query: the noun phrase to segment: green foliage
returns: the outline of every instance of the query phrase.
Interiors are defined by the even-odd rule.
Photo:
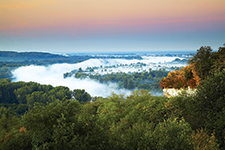
[[[216,140],[213,132],[210,137],[209,135],[208,135],[202,127],[201,129],[199,129],[195,131],[193,131],[193,133],[191,135],[192,139],[191,137],[191,141],[193,144],[193,146],[195,150],[213,150],[211,149],[215,150],[219,150],[219,145]]]
[[[4,79],[5,78],[11,79],[13,75],[12,74],[9,68],[5,67],[0,67],[0,78]]]
[[[9,134],[3,139],[0,140],[0,149],[5,150],[30,150],[32,149],[31,138],[31,134],[28,132],[20,131],[18,130],[14,130],[14,132]]]
[[[58,99],[59,100],[63,100],[66,96],[66,99],[71,99],[71,92],[68,87],[58,86],[59,87],[54,87],[50,85],[43,85],[33,82],[26,82],[28,83],[22,82],[12,82],[8,79],[0,79],[0,102],[1,104],[0,105],[14,107],[10,109],[20,115],[25,113],[25,112],[28,108],[32,108],[35,102],[37,102],[41,103],[45,105],[48,102],[52,102]],[[18,104],[15,107],[14,104]],[[9,105],[12,104],[14,105]]]
[[[126,89],[128,86],[128,80],[126,76],[123,81],[123,87]]]
[[[157,91],[162,92],[162,89],[159,88],[159,82],[163,76],[164,77],[167,76],[168,73],[169,72],[162,69],[163,70],[151,70],[148,72],[144,72],[140,73],[136,72],[132,73],[121,73],[121,72],[106,74],[103,75],[97,74],[94,75],[90,73],[81,72],[77,71],[74,75],[75,78],[84,79],[88,77],[91,79],[98,81],[101,83],[109,84],[110,83],[117,83],[118,87],[119,88],[123,88],[131,90],[136,89],[145,89],[153,91]],[[73,71],[69,73],[65,73],[64,76],[71,76],[71,75]]]
[[[213,65],[213,69],[209,72],[213,74],[217,71],[223,71],[221,70],[225,69],[225,45],[224,43],[224,47],[219,47],[219,49],[215,54],[215,59],[216,59]]]
[[[200,84],[197,88],[197,92],[195,98],[194,96],[195,103],[196,101],[195,107],[196,105],[197,112],[204,120],[204,125],[207,129],[207,132],[211,134],[215,129],[215,135],[219,142],[221,147],[225,147],[224,139],[225,135],[225,131],[224,133],[223,130],[225,127],[225,92],[224,94],[225,88],[225,69],[224,71],[215,73],[213,77],[208,77],[203,81]]]
[[[15,94],[19,103],[19,104],[23,104],[27,103],[27,102],[26,98],[27,94],[31,94],[33,90],[26,85],[27,86],[20,87],[22,88],[16,89],[14,90],[14,94]]]
[[[2,136],[0,140],[0,148],[9,149],[16,147],[23,149],[111,149],[154,149],[195,149],[207,147],[213,149],[219,148],[214,135],[210,136],[205,131],[192,129],[197,126],[193,123],[198,119],[194,114],[195,109],[191,108],[195,105],[194,100],[185,94],[175,97],[169,99],[165,97],[154,96],[147,90],[133,91],[130,96],[126,97],[112,93],[107,99],[99,98],[92,103],[88,102],[81,104],[76,100],[55,100],[54,102],[43,105],[38,103],[23,116],[21,122],[18,118],[8,119],[3,115],[0,125]],[[11,115],[7,109],[2,107],[2,113]]]
[[[56,101],[52,103],[49,103],[51,104],[45,106],[41,106],[38,104],[35,105],[34,108],[22,117],[23,124],[26,129],[32,134],[32,144],[34,148],[39,149],[59,149],[66,145],[65,140],[68,144],[73,141],[73,135],[76,135],[76,132],[80,130],[81,126],[77,123],[78,118],[78,112],[80,111],[81,107],[81,106],[78,101]],[[61,147],[56,148],[58,147],[56,146],[61,145]],[[74,129],[73,132],[72,131],[71,133],[72,129]]]
[[[184,70],[184,76],[187,82],[188,81],[192,79],[193,79],[194,75],[193,77],[193,73],[191,69],[192,68],[186,68],[188,69]]]
[[[191,131],[192,131],[189,125],[184,119],[180,120],[179,120],[176,118],[167,118],[169,119],[165,120],[157,125],[153,131],[151,131],[151,130],[144,133],[144,139],[147,147],[151,147],[151,149],[163,150],[166,149],[182,150],[191,149],[193,148],[192,143],[189,141],[191,137]]]
[[[131,78],[128,82],[127,87],[127,89],[131,90],[134,89],[134,83],[132,79]]]
[[[86,93],[84,89],[80,90],[82,89],[77,89],[73,90],[73,93],[72,93],[76,100],[78,100],[80,102],[86,102],[91,100],[91,97],[89,93],[88,95],[87,91]]]
[[[28,108],[27,104],[18,104],[12,103],[14,104],[8,104],[2,103],[1,102],[0,107],[3,107],[7,109],[8,111],[9,112],[14,115],[19,116],[23,115],[28,109]],[[8,117],[8,116],[9,115],[5,116]]]
[[[0,110],[0,115],[1,113],[0,118],[0,140],[4,139],[5,135],[6,136],[12,132],[12,130],[19,129],[20,126],[20,122],[19,118],[17,118],[15,113],[14,113],[8,109],[4,107],[1,107]]]
[[[14,103],[19,104],[19,101],[18,103],[15,93],[14,95],[14,90],[21,87],[22,85],[23,87],[23,83],[19,82],[15,83],[12,83],[9,79],[0,79],[0,103],[10,103],[10,104]]]
[[[212,68],[213,64],[215,60],[215,53],[213,52],[212,51],[211,47],[207,46],[203,47],[203,46],[199,49],[198,49],[196,54],[190,59],[188,61],[189,64],[194,64],[195,70],[197,74],[200,78],[204,80],[209,74],[210,76],[210,71]]]

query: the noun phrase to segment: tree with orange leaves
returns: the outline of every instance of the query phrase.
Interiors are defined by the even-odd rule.
[[[184,88],[184,89],[188,87],[189,86],[191,88],[195,88],[199,83],[200,79],[193,70],[193,66],[189,65],[191,66],[187,66],[180,69],[182,70],[175,70],[174,72],[170,72],[167,76],[167,77],[161,80],[160,83],[160,88],[173,88],[177,89]]]

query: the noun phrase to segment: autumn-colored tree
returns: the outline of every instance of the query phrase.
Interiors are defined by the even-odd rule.
[[[195,80],[196,84],[196,86],[200,84],[201,79],[197,74],[197,72],[196,72],[193,64],[190,64],[189,67],[190,67],[193,74],[193,80]]]
[[[200,79],[193,70],[193,65],[191,66],[191,65],[180,69],[182,70],[175,70],[174,72],[170,72],[167,76],[167,77],[161,80],[160,83],[160,88],[176,88],[174,89],[187,88],[189,86],[191,88],[195,88],[199,83],[197,82],[201,80]]]
[[[184,80],[184,77],[182,71],[176,70],[173,72],[169,72],[166,78],[162,79],[160,82],[160,88],[173,88],[178,89],[182,87],[182,82],[183,84],[182,80]]]

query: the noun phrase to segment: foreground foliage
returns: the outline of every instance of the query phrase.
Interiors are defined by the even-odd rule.
[[[35,106],[20,118],[6,118],[6,116],[1,116],[1,131],[5,132],[4,136],[1,136],[0,145],[0,149],[14,149],[18,147],[20,149],[123,149],[180,149],[218,149],[217,140],[214,133],[210,134],[205,128],[196,127],[194,120],[202,119],[200,117],[196,117],[190,108],[192,105],[192,100],[185,95],[169,99],[165,97],[160,97],[154,96],[146,90],[134,91],[130,96],[126,97],[112,93],[112,95],[106,99],[99,99],[92,103],[88,102],[82,104],[75,100],[57,100],[44,106],[36,103]]]

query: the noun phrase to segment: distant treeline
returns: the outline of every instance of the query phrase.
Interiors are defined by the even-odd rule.
[[[149,71],[141,72],[124,73],[120,72],[107,74],[100,75],[102,74],[92,74],[86,73],[81,70],[75,73],[74,76],[75,78],[82,79],[89,78],[97,81],[104,84],[115,83],[117,83],[119,89],[122,88],[129,89],[127,90],[141,89],[145,89],[157,92],[162,92],[162,89],[159,88],[159,82],[162,78],[166,77],[169,72],[164,69],[157,70],[153,70],[149,69]],[[72,74],[64,74],[64,78],[65,78],[69,75],[72,76],[70,75]]]
[[[68,57],[66,56],[55,54],[39,52],[23,52],[5,51],[0,51],[0,60],[3,60],[1,61],[0,62],[0,67],[4,67],[2,66],[9,67],[17,67],[27,65],[46,65],[58,63],[75,63],[87,60],[91,58],[90,56],[81,55],[69,56]]]
[[[104,56],[99,55],[95,56],[89,55],[70,55],[66,56],[57,54],[46,53],[40,52],[24,52],[6,51],[0,51],[0,60],[9,61],[21,61],[25,60],[29,61],[34,60],[49,60],[54,61],[58,60],[58,61],[63,62],[64,61],[68,63],[70,60],[71,62],[69,63],[74,63],[74,61],[81,60],[86,60],[92,58],[107,58],[112,59],[110,58],[115,58],[122,59],[120,58],[127,59],[142,59],[142,57],[137,55],[119,56],[110,55]],[[59,62],[55,62],[57,63]]]
[[[0,57],[2,57],[6,59],[6,58],[10,59],[10,58],[14,60],[17,59],[24,59],[22,60],[29,59],[39,59],[37,60],[42,59],[65,59],[66,57],[61,55],[48,53],[40,52],[23,52],[7,51],[0,51]]]

